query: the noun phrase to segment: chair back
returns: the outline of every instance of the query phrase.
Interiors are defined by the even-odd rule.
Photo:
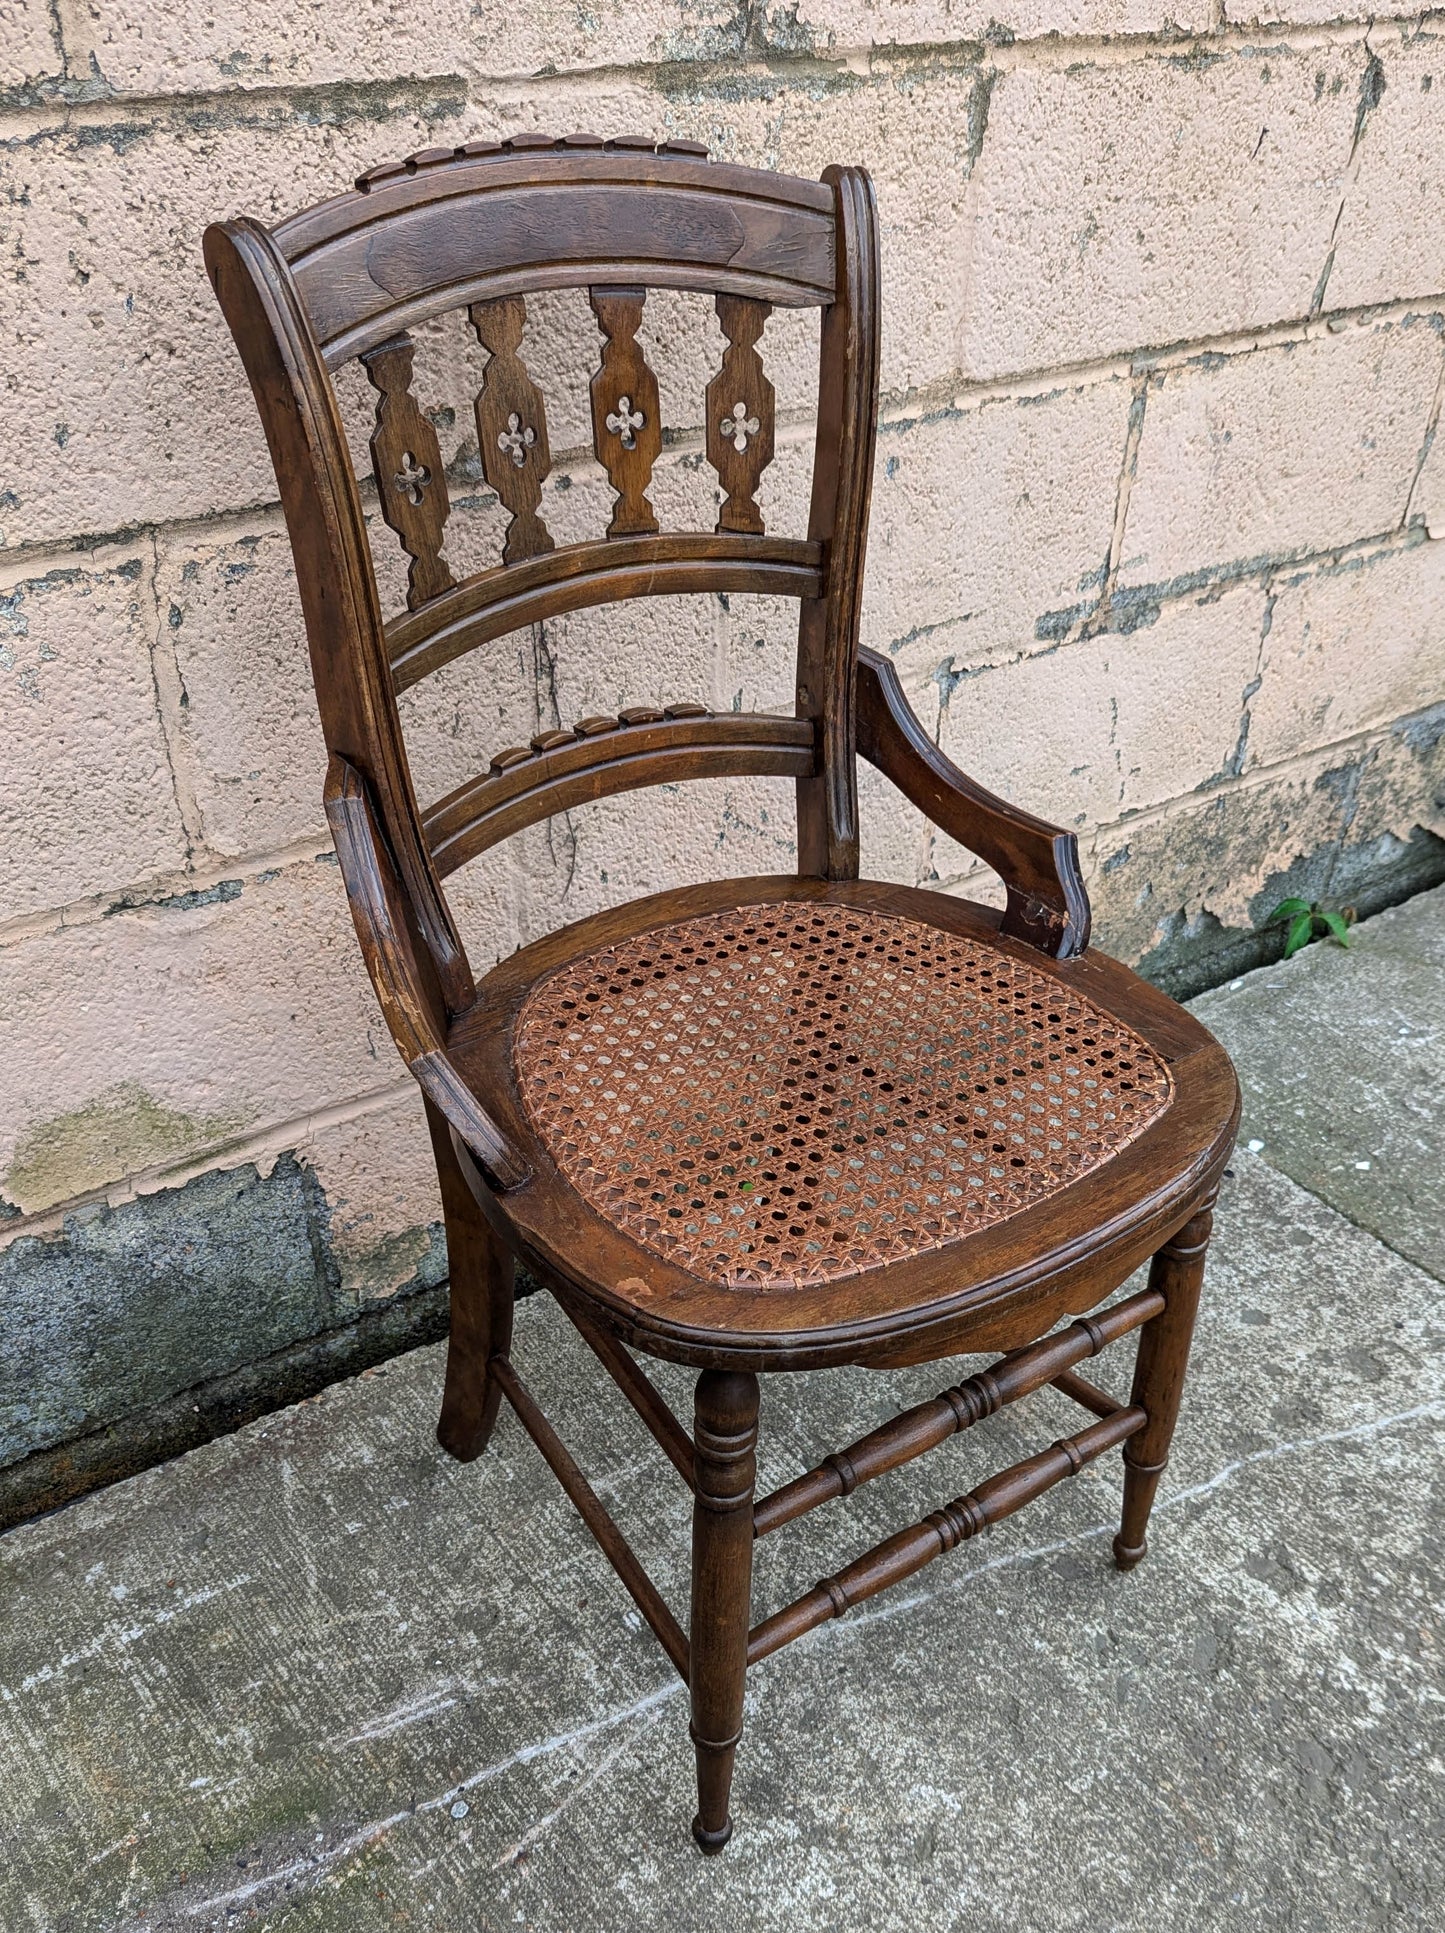
[[[711,161],[695,144],[520,136],[424,152],[364,174],[353,189],[268,228],[246,217],[208,229],[207,270],[240,351],[261,414],[291,537],[326,745],[364,777],[446,1009],[459,1013],[475,998],[472,975],[440,882],[449,873],[521,827],[612,792],[689,777],[773,773],[797,780],[799,872],[836,879],[857,875],[854,675],[876,416],[878,349],[878,236],[871,184],[862,169],[833,167],[819,183]],[[800,601],[795,716],[715,714],[696,704],[629,708],[497,753],[487,770],[424,808],[414,797],[396,695],[457,658],[519,627],[591,605],[675,592],[758,592]],[[616,496],[606,530],[590,540],[557,546],[540,512],[550,462],[545,400],[520,355],[529,294],[585,286],[603,341],[590,386],[593,448]],[[651,287],[711,294],[727,347],[705,397],[705,451],[724,493],[713,531],[662,532],[647,492],[662,443],[657,380],[637,338]],[[457,308],[489,357],[474,408],[482,471],[510,518],[497,564],[457,581],[443,553],[450,503],[437,432],[413,395],[414,328]],[[758,348],[773,305],[822,310],[813,484],[807,537],[770,537],[756,499],[773,452],[775,400]],[[332,373],[356,358],[377,394],[370,450],[379,511],[408,558],[406,608],[386,618]]]

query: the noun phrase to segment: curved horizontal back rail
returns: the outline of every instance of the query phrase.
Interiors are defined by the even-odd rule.
[[[823,545],[818,542],[721,533],[609,538],[574,545],[480,573],[386,625],[386,640],[395,686],[401,691],[477,646],[523,626],[570,611],[646,595],[716,592],[819,598],[823,585]]]
[[[357,191],[317,205],[278,225],[274,235],[292,270],[327,364],[334,367],[442,310],[546,288],[633,283],[749,297],[786,306],[827,306],[835,296],[835,214],[832,187],[674,152],[627,148],[584,136],[536,145],[479,143],[429,152],[363,177]]]
[[[759,714],[711,714],[700,706],[679,705],[660,710],[636,708],[617,716],[588,718],[571,729],[542,733],[529,745],[497,753],[489,772],[465,784],[425,811],[422,828],[438,874],[445,876],[517,831],[575,806],[632,789],[685,779],[751,775],[802,778],[815,770],[815,728],[810,720]]]
[[[853,675],[877,388],[877,228],[870,184],[861,169],[831,167],[817,183],[717,162],[687,144],[528,135],[428,152],[368,172],[354,189],[268,228],[243,220],[207,232],[207,260],[266,424],[298,567],[327,749],[346,758],[370,789],[437,986],[438,1020],[467,1010],[476,988],[439,879],[511,832],[579,803],[640,786],[704,776],[784,775],[797,785],[800,872],[857,875]],[[801,610],[795,718],[715,717],[696,706],[592,720],[497,756],[491,769],[423,814],[413,792],[396,694],[476,646],[552,616],[637,596],[746,593],[797,598]],[[614,494],[606,536],[557,548],[542,511],[551,458],[544,395],[526,367],[526,297],[533,289],[586,287],[602,343],[590,384],[594,451]],[[648,490],[664,438],[658,384],[640,337],[649,287],[711,293],[726,348],[705,394],[704,452],[722,490],[714,532],[663,532]],[[413,323],[459,310],[487,356],[474,402],[481,473],[507,515],[499,566],[457,582],[445,551],[450,504],[442,445],[414,382]],[[758,487],[774,451],[775,394],[759,348],[772,304],[822,310],[813,489],[806,538],[767,535]],[[377,397],[370,446],[380,515],[407,555],[407,611],[384,624],[362,506],[330,372],[356,357]]]

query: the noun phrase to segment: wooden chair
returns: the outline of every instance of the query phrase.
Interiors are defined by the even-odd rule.
[[[1087,949],[1090,916],[1073,837],[988,794],[942,757],[912,714],[890,663],[857,646],[877,402],[879,268],[873,188],[862,169],[833,166],[818,183],[709,161],[696,145],[575,135],[429,150],[367,174],[349,191],[268,229],[246,218],[207,231],[205,259],[261,411],[289,527],[330,761],[325,804],[366,964],[398,1048],[423,1090],[445,1206],[452,1327],[438,1437],[462,1461],[480,1455],[506,1396],[690,1689],[703,1851],[724,1846],[747,1666],[943,1554],[1113,1448],[1124,1446],[1124,1500],[1116,1563],[1136,1565],[1178,1411],[1218,1180],[1236,1133],[1238,1091],[1228,1057],[1199,1024],[1129,970]],[[589,718],[496,753],[487,772],[419,809],[402,741],[396,693],[503,633],[577,608],[659,593],[752,591],[800,600],[794,714],[719,714],[689,702]],[[475,981],[442,889],[444,877],[521,827],[626,788],[735,773],[796,780],[798,872],[666,891],[564,927]],[[516,1261],[552,1292],[694,1493],[692,1614],[684,1632],[521,1380],[509,1354]],[[750,1629],[752,1543],[1048,1383],[1092,1413],[1087,1425],[890,1538]],[[846,1364],[885,1368],[998,1349],[1004,1357],[755,1501],[758,1375]],[[529,293],[586,286],[604,340],[590,390],[595,451],[616,495],[606,534],[557,549],[538,510],[549,458],[543,401],[519,354]],[[706,454],[725,493],[714,532],[663,535],[646,492],[661,445],[657,384],[637,337],[648,286],[711,293],[728,347],[706,394]],[[442,553],[449,496],[437,438],[411,391],[413,325],[457,306],[491,356],[475,409],[482,467],[510,519],[500,564],[457,583]],[[822,309],[812,513],[804,538],[767,535],[755,494],[774,447],[774,400],[757,347],[772,304]],[[856,754],[1004,879],[1007,910],[859,878]],[[385,621],[330,372],[353,357],[379,393],[371,450],[380,513],[410,557],[407,609]],[[1130,1402],[1121,1406],[1075,1367],[1132,1330],[1139,1336]],[[690,1437],[628,1349],[698,1369]],[[1098,1307],[1150,1255],[1148,1288]]]

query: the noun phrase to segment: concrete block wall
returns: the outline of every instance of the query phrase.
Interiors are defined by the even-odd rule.
[[[878,181],[885,263],[883,398],[865,626],[947,751],[989,785],[1080,830],[1102,944],[1182,992],[1259,957],[1258,924],[1286,891],[1369,910],[1445,874],[1445,179],[1445,15],[1343,13],[1337,0],[1273,0],[1251,15],[1222,0],[637,0],[319,4],[297,13],[228,0],[197,13],[152,0],[0,0],[0,681],[7,725],[0,783],[0,1520],[46,1504],[426,1333],[442,1321],[445,1254],[420,1117],[362,975],[320,810],[321,756],[288,551],[255,414],[199,262],[204,223],[235,211],[272,219],[415,147],[539,127],[688,135],[725,157],[812,174],[834,158],[865,161]],[[515,638],[406,697],[420,791],[431,797],[520,733],[626,703],[689,695],[740,708],[788,702],[792,616],[762,601],[712,599],[582,615]],[[455,903],[479,963],[606,901],[695,876],[792,866],[791,790],[763,780],[637,794],[538,829],[457,877]],[[599,340],[580,294],[534,304],[526,354],[547,394],[556,467],[543,508],[559,538],[601,529],[607,493],[587,450],[585,387]],[[701,396],[722,344],[706,304],[680,295],[651,303],[646,334],[673,430],[653,494],[666,524],[709,528],[716,492],[701,455]],[[499,521],[467,431],[478,366],[455,321],[425,332],[417,372],[453,471],[453,566],[491,562]],[[765,500],[772,529],[797,529],[806,509],[815,319],[779,314],[763,340],[784,418]],[[994,883],[879,782],[865,782],[867,861],[872,872],[987,896]],[[400,557],[377,529],[384,583],[396,598]],[[364,383],[344,395],[362,449]]]

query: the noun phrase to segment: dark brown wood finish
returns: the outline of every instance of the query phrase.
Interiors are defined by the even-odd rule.
[[[363,778],[340,754],[333,754],[325,792],[325,806],[363,957],[393,1039],[428,1100],[488,1176],[500,1187],[517,1187],[528,1177],[526,1167],[474,1094],[451,1057],[444,1039],[440,997],[409,915],[410,909],[388,852]]]
[[[606,1331],[587,1320],[577,1308],[563,1303],[564,1310],[595,1353],[690,1488],[695,1488],[694,1447],[669,1406],[620,1342]]]
[[[1057,1334],[1015,1352],[990,1368],[901,1414],[857,1442],[827,1457],[821,1465],[758,1502],[754,1514],[755,1532],[759,1537],[835,1498],[851,1495],[856,1488],[910,1461],[1011,1403],[1049,1383],[1060,1387],[1072,1364],[1095,1354],[1161,1312],[1166,1305],[1160,1292],[1149,1290],[1124,1300],[1094,1318],[1084,1317]],[[1109,1402],[1105,1414],[1122,1406]]]
[[[990,795],[945,758],[917,722],[890,663],[857,647],[878,383],[878,240],[872,188],[861,169],[831,168],[817,184],[710,162],[694,144],[581,134],[437,148],[367,171],[356,187],[269,230],[246,219],[208,230],[205,258],[261,411],[292,540],[329,763],[325,805],[364,960],[397,1048],[423,1090],[446,1218],[453,1312],[439,1439],[460,1460],[481,1453],[505,1395],[690,1689],[698,1774],[697,1839],[706,1852],[725,1844],[747,1666],[933,1560],[1122,1444],[1126,1490],[1116,1563],[1137,1564],[1180,1403],[1215,1194],[1238,1122],[1238,1085],[1218,1043],[1162,994],[1088,947],[1089,913],[1074,836]],[[713,1275],[654,1240],[670,1196],[660,1187],[629,1234],[612,1197],[582,1192],[571,1153],[538,1124],[525,1081],[529,1001],[590,962],[619,999],[651,983],[612,964],[661,929],[722,919],[727,932],[919,933],[845,957],[889,957],[893,985],[933,947],[982,965],[967,986],[1032,987],[1009,1011],[1038,1016],[1030,1080],[1078,1051],[1106,1085],[1124,1064],[1148,1071],[1151,1108],[1075,1173],[979,1225],[785,1281]],[[396,693],[514,628],[631,597],[721,591],[793,596],[800,604],[795,716],[716,714],[698,701],[632,705],[494,752],[488,770],[422,811],[411,786]],[[444,897],[442,878],[521,827],[634,786],[744,773],[792,777],[798,796],[798,874],[685,887],[595,915],[523,948],[476,983]],[[693,1608],[686,1636],[511,1362],[513,1273],[520,1261],[551,1291],[694,1494]],[[880,1544],[750,1629],[753,1542],[1048,1385],[1095,1419]],[[759,1375],[849,1363],[881,1368],[988,1350],[1009,1352],[754,1503]],[[521,359],[527,294],[550,287],[587,288],[603,340],[591,387],[594,446],[617,496],[606,531],[557,549],[539,513],[549,455],[544,398]],[[649,287],[685,288],[713,298],[729,346],[699,407],[725,498],[716,532],[662,532],[647,491],[664,440],[657,385],[637,339]],[[483,472],[512,516],[500,562],[456,584],[442,554],[448,502],[438,442],[412,391],[412,326],[463,308],[490,357],[475,408]],[[813,492],[806,536],[765,535],[755,495],[775,437],[763,327],[771,304],[816,305],[823,313]],[[936,824],[997,870],[1008,894],[1003,914],[936,893],[858,880],[856,757],[861,752]],[[380,510],[411,558],[408,609],[383,622],[363,514],[329,371],[359,356],[379,397],[372,451]],[[802,1035],[780,1085],[855,1079],[826,1000],[795,993]],[[628,1349],[698,1369],[691,1439]],[[1075,1367],[1135,1331],[1139,1339],[1131,1400],[1118,1403]],[[650,942],[653,978],[715,971],[732,953],[664,939]],[[851,1146],[828,1121],[844,1088],[808,1088],[822,1117],[796,1115],[799,1176],[812,1133]],[[1101,1307],[1152,1256],[1149,1288]],[[639,1057],[628,1050],[608,1082],[625,1096]],[[954,1100],[960,1136],[971,1119],[967,1067]],[[1065,1009],[1094,1046],[1066,1045]]]
[[[376,423],[369,443],[382,517],[398,535],[409,556],[408,606],[413,609],[450,589],[455,581],[440,552],[449,509],[449,499],[438,439],[433,425],[422,413],[412,393],[414,345],[404,334],[385,343],[360,358],[369,379],[378,392]]]
[[[755,1469],[759,1391],[755,1375],[706,1370],[698,1379],[695,1401],[695,1485],[691,1624],[691,1735],[696,1753],[699,1803],[692,1830],[700,1849],[709,1854],[721,1851],[733,1831],[728,1802],[737,1745],[741,1735],[748,1652]]]
[[[429,1096],[425,1108],[442,1198],[447,1240],[450,1306],[450,1339],[438,1439],[451,1456],[464,1463],[480,1456],[490,1438],[500,1405],[501,1387],[491,1368],[494,1359],[510,1353],[514,1304],[514,1257],[488,1224],[456,1158],[448,1119]]]
[[[1125,1452],[1125,1486],[1121,1529],[1112,1546],[1118,1569],[1134,1568],[1147,1553],[1146,1531],[1158,1485],[1166,1463],[1183,1393],[1184,1378],[1203,1281],[1205,1260],[1212,1229],[1213,1196],[1153,1258],[1149,1286],[1163,1298],[1164,1307],[1141,1332],[1131,1401],[1147,1412],[1147,1426]]]
[[[717,314],[728,343],[721,368],[705,391],[707,456],[724,490],[717,530],[764,535],[764,521],[755,499],[762,473],[774,456],[775,394],[757,350],[771,305],[737,296],[720,294],[716,299]]]
[[[1072,1371],[1064,1371],[1052,1379],[1052,1386],[1085,1408],[1102,1417],[1111,1415],[1120,1405],[1112,1396],[1087,1379]]]
[[[426,840],[442,877],[527,825],[604,796],[677,778],[747,774],[793,776],[812,770],[814,759],[813,729],[807,721],[763,714],[711,714],[701,707],[673,706],[659,716],[632,719],[595,717],[537,737],[528,747],[507,748],[494,755],[488,774],[473,779],[424,811]]]
[[[553,540],[538,513],[542,485],[551,468],[544,399],[527,372],[519,351],[525,323],[525,302],[520,295],[471,304],[468,313],[474,332],[491,356],[474,406],[483,474],[511,515],[503,550],[504,565],[553,549]]]
[[[834,299],[836,211],[831,186],[714,162],[675,146],[617,140],[600,149],[574,147],[564,139],[515,137],[511,142],[430,154],[369,174],[367,190],[335,197],[278,225],[275,241],[292,271],[326,363],[332,367],[434,314],[483,300],[545,288],[582,287],[606,285],[678,288],[743,295],[784,306],[814,306]]]
[[[399,615],[385,627],[395,687],[401,691],[470,650],[516,629],[573,610],[643,596],[717,592],[817,598],[823,587],[823,546],[818,542],[691,533],[583,542],[519,565],[480,572],[423,611]]]
[[[835,300],[823,314],[821,367],[809,536],[831,547],[825,595],[804,604],[800,625],[796,688],[796,712],[817,722],[821,757],[818,775],[797,783],[799,871],[829,879],[856,878],[859,866],[855,740],[855,671],[877,418],[879,337],[877,220],[871,181],[861,169],[829,168],[824,175],[837,195]]]
[[[994,868],[1006,883],[1007,905],[1001,930],[1061,958],[1072,958],[1088,945],[1090,918],[1075,834],[1058,829],[984,790],[952,764],[928,738],[909,705],[893,664],[867,649],[858,654],[858,750],[934,823]]]
[[[662,443],[658,383],[635,337],[643,316],[645,292],[642,288],[591,289],[590,302],[606,341],[601,364],[590,383],[595,452],[618,496],[607,530],[608,537],[656,533],[659,527],[646,493]]]
[[[1096,951],[1062,962],[999,932],[999,913],[948,896],[873,882],[766,877],[685,887],[595,915],[521,949],[487,975],[477,1007],[453,1024],[448,1049],[495,1111],[497,1121],[528,1166],[530,1181],[505,1202],[506,1223],[529,1268],[563,1294],[574,1292],[606,1306],[609,1320],[634,1347],[695,1366],[803,1369],[843,1363],[892,1366],[973,1350],[1017,1347],[1100,1301],[1161,1246],[1217,1181],[1232,1146],[1238,1090],[1227,1057],[1203,1027],[1168,998]],[[1139,1030],[1168,1058],[1176,1099],[1158,1123],[1112,1160],[1052,1200],[960,1242],[855,1276],[846,1284],[776,1292],[706,1285],[644,1250],[591,1210],[558,1175],[552,1155],[536,1138],[515,1086],[509,1043],[515,1015],[531,987],[573,959],[612,945],[625,935],[724,907],[802,899],[838,909],[871,909],[920,918],[945,930],[979,938],[1009,957],[1027,960]]]
[[[903,1532],[873,1547],[801,1598],[764,1621],[749,1634],[747,1663],[757,1663],[808,1631],[912,1575],[939,1556],[995,1524],[1143,1429],[1148,1421],[1146,1410],[1136,1406],[1117,1410],[1076,1435],[1057,1440],[1050,1448],[1005,1470]]]
[[[367,542],[364,517],[335,395],[299,293],[275,238],[257,222],[245,218],[206,230],[205,257],[209,274],[238,346],[264,426],[290,533],[322,724],[329,753],[359,764],[372,787],[385,839],[396,863],[427,957],[421,971],[451,1012],[465,1011],[475,999],[475,986],[466,955],[424,843],[386,660],[378,593]]]
[[[506,1357],[498,1356],[491,1361],[490,1372],[612,1566],[686,1684],[690,1681],[689,1645],[669,1608],[636,1558],[619,1529]]]

